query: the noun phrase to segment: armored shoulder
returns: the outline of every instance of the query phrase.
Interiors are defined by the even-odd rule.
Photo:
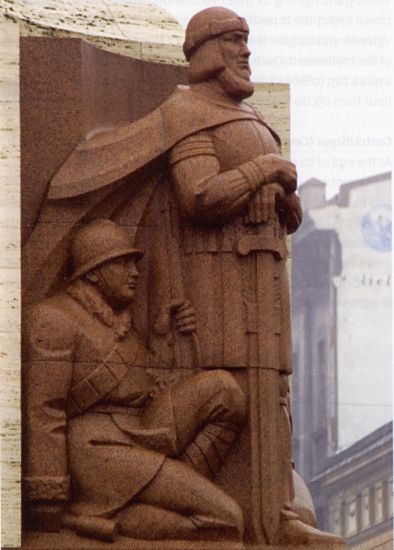
[[[216,156],[216,153],[213,141],[209,134],[206,132],[200,132],[190,135],[179,142],[171,149],[170,156],[170,164],[173,165],[183,160],[197,156]]]
[[[259,121],[267,128],[275,140],[275,141],[280,149],[282,145],[280,136],[272,126],[270,122],[264,117],[263,117],[257,109],[251,105],[247,103],[245,103],[254,113]]]

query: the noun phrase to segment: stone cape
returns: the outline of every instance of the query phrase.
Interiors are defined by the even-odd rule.
[[[62,199],[77,196],[100,189],[134,172],[161,154],[167,151],[183,138],[203,130],[238,120],[256,120],[267,126],[279,144],[281,139],[255,109],[244,102],[240,105],[233,103],[215,101],[197,93],[185,86],[178,86],[171,96],[150,114],[133,123],[101,133],[81,143],[69,157],[52,180],[48,192],[48,199]]]
[[[135,208],[133,226],[139,223],[158,181],[166,177],[166,161],[164,156],[173,145],[189,135],[226,123],[241,120],[252,120],[264,124],[280,146],[280,137],[253,107],[244,102],[241,108],[222,102],[213,101],[193,92],[187,86],[178,86],[171,96],[152,112],[135,122],[101,133],[82,142],[63,164],[50,183],[46,198],[43,202],[38,222],[22,251],[25,265],[31,266],[30,271],[25,270],[24,293],[29,303],[29,292],[36,293],[37,285],[41,286],[43,271],[47,273],[47,279],[53,282],[64,268],[66,251],[70,237],[70,233],[78,223],[102,215],[110,217],[115,209],[131,196],[137,195],[137,200],[130,208]],[[48,223],[54,224],[53,230],[49,235],[46,229]],[[44,237],[46,242],[46,248],[38,245]],[[41,288],[41,295],[45,295],[47,288]]]

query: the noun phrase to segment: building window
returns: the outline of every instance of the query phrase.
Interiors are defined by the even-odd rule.
[[[384,501],[383,482],[378,482],[380,483],[375,484],[375,488],[374,509],[374,523],[376,524],[381,523],[384,519]]]
[[[313,433],[313,442],[314,464],[315,469],[317,472],[319,468],[324,460],[327,456],[327,429],[321,429],[317,432]]]
[[[318,343],[317,349],[318,353],[318,364],[321,368],[325,368],[326,366],[326,348],[324,339],[320,339]]]
[[[352,497],[346,501],[345,510],[345,536],[349,537],[357,533],[358,529],[357,522],[357,497]]]
[[[361,497],[361,529],[364,530],[368,528],[371,524],[371,520],[370,513],[371,515],[370,498],[370,492],[369,488],[363,491]]]
[[[393,478],[391,477],[388,481],[388,516],[389,518],[393,517]]]
[[[330,505],[330,528],[329,530],[336,535],[341,536],[343,535],[342,530],[341,511],[341,507],[338,502]]]

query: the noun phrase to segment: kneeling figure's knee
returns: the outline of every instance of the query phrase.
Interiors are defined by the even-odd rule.
[[[232,497],[227,496],[227,498],[220,502],[218,508],[219,515],[220,515],[222,520],[226,524],[228,528],[233,529],[238,535],[241,540],[243,535],[244,529],[244,522],[243,513],[240,507],[236,501]]]
[[[205,396],[209,396],[220,402],[221,418],[230,420],[239,425],[243,423],[246,412],[246,398],[242,389],[233,375],[226,371],[219,369],[210,371],[197,375],[205,387]]]
[[[246,397],[241,387],[233,375],[226,371],[222,370],[218,370],[217,373],[218,377],[218,381],[224,396],[225,402],[235,419],[240,423],[242,423],[245,417],[246,411]]]

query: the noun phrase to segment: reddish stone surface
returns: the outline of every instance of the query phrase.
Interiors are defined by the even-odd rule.
[[[115,542],[118,548],[206,548],[277,547],[342,548],[340,540],[314,529],[314,509],[304,483],[292,472],[288,375],[292,373],[286,237],[298,229],[302,215],[296,191],[296,167],[280,155],[280,137],[244,99],[251,95],[247,23],[231,11],[216,7],[197,14],[187,27],[185,53],[188,59],[190,87],[176,89],[188,79],[185,68],[143,62],[102,51],[75,39],[24,38],[21,51],[22,223],[26,243],[23,256],[24,326],[24,457],[25,547],[110,547]]]

